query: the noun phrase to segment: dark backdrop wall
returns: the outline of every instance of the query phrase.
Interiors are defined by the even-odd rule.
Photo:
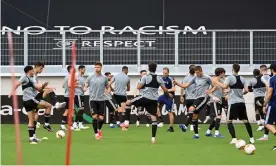
[[[2,0],[1,25],[8,26],[14,28],[18,26],[26,27],[35,25],[44,27],[49,26],[48,29],[56,25],[66,25],[71,26],[82,25],[92,27],[92,29],[100,29],[101,26],[106,25],[114,26],[117,30],[128,25],[137,28],[146,25],[162,26],[177,25],[182,28],[186,25],[197,28],[202,25],[209,29],[276,29],[276,0],[212,0],[49,0]],[[47,17],[49,13],[48,24],[47,23]],[[48,13],[48,4],[50,8]]]

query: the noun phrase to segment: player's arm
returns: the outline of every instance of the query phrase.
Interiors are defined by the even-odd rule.
[[[12,89],[8,97],[9,99],[14,92],[15,92],[18,87],[22,85],[23,81],[22,83],[19,79],[19,81],[16,81],[15,85]]]
[[[130,91],[130,79],[128,79],[127,87],[127,91]]]
[[[39,84],[35,84],[34,86],[36,90],[40,92],[44,90],[47,85],[48,87],[48,83],[50,82],[46,82],[41,85]]]
[[[249,81],[248,86],[248,92],[253,92],[253,79]]]
[[[249,91],[248,86],[246,81],[242,76],[241,80],[244,85],[243,95],[246,95]]]
[[[111,93],[111,84],[109,84],[107,77],[105,81],[106,92],[104,93],[109,94]]]
[[[180,99],[181,103],[184,103],[184,88],[181,88],[180,95]]]
[[[108,82],[109,87],[110,85],[110,90],[112,90],[112,86],[111,86],[115,81],[115,76],[111,77],[113,78]]]
[[[68,87],[71,88],[72,87],[71,82],[72,84],[73,78],[70,76],[69,75],[68,82]],[[74,88],[78,87],[78,84],[75,77],[75,81],[76,81],[74,85]]]
[[[230,77],[227,77],[225,83],[221,83],[219,80],[219,77],[213,77],[212,81],[217,85],[223,88],[223,89],[227,89],[229,87],[230,81]]]
[[[176,90],[175,85],[173,83],[174,79],[172,78],[171,77],[172,87],[171,89],[168,89],[168,92],[175,92]]]
[[[63,80],[62,87],[63,88],[65,88],[65,80]]]
[[[84,85],[83,90],[86,91],[87,91],[88,87],[90,86],[90,82],[92,77],[93,76],[89,75]]]
[[[212,86],[207,92],[208,95],[211,94],[216,90],[217,90],[217,87],[215,83],[213,81],[211,85]]]
[[[173,83],[178,86],[182,88],[186,88],[190,86],[192,83],[193,82],[181,83],[180,83],[175,80],[174,79]],[[193,78],[193,80],[194,80],[194,79]]]
[[[270,100],[272,96],[273,92],[273,84],[276,84],[271,81],[269,81],[269,85],[265,98],[264,107],[266,107]]]

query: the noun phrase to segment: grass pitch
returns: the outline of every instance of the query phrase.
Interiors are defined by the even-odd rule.
[[[131,165],[136,165],[140,164],[149,165],[174,165],[197,164],[205,165],[210,164],[229,165],[227,164],[275,165],[275,161],[276,151],[271,150],[276,143],[276,138],[270,135],[270,140],[264,142],[256,141],[256,154],[252,155],[247,155],[242,151],[236,149],[234,145],[229,145],[231,138],[225,125],[221,125],[221,133],[226,137],[221,139],[215,138],[209,138],[204,136],[206,130],[208,125],[200,125],[200,139],[196,140],[192,139],[193,133],[189,131],[184,134],[175,124],[175,133],[170,133],[166,132],[167,126],[158,129],[156,144],[151,144],[151,127],[147,128],[143,125],[137,129],[133,124],[126,133],[117,128],[110,128],[106,124],[103,129],[103,139],[98,141],[94,139],[92,128],[78,132],[73,132],[72,143],[71,164],[80,165],[120,165],[124,164]],[[29,145],[28,140],[27,125],[20,125],[21,133],[21,140],[23,156],[23,165],[65,165],[65,160],[66,142],[67,138],[61,139],[56,139],[55,133],[50,133],[41,128],[36,131],[39,138],[48,136],[49,140],[43,140],[39,145]],[[16,159],[16,151],[14,125],[1,125],[1,165],[13,165],[17,164]],[[244,125],[235,125],[237,137],[248,142],[249,139],[246,131]],[[264,132],[254,132],[254,137],[258,138],[262,136]],[[59,125],[53,125],[53,129],[58,129]],[[258,127],[254,125],[253,130]]]

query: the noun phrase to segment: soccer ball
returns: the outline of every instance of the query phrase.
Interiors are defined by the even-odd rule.
[[[149,127],[151,125],[147,124],[146,123],[146,127]]]
[[[249,155],[254,154],[256,150],[256,147],[252,144],[247,144],[244,148],[244,152]]]
[[[64,137],[65,137],[65,132],[62,130],[60,130],[56,132],[56,137],[60,139]]]
[[[246,147],[246,142],[243,140],[237,140],[239,141],[235,144],[236,148],[241,150],[244,149],[245,145]]]

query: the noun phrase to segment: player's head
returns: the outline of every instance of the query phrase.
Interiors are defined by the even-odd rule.
[[[169,75],[169,68],[168,67],[164,67],[163,70],[163,75],[164,77],[168,77]]]
[[[112,78],[113,77],[111,73],[110,72],[106,72],[105,75],[108,79],[109,82]]]
[[[226,72],[224,68],[221,68],[222,72],[222,77],[225,77]]]
[[[272,63],[274,64],[271,64],[269,68],[271,71],[272,75],[275,75],[276,73],[276,63]]]
[[[261,74],[260,70],[258,69],[254,69],[253,72],[253,76],[256,77],[260,76]]]
[[[235,62],[232,66],[232,70],[234,73],[238,73],[240,70],[240,65],[236,63]]]
[[[215,70],[215,74],[216,76],[221,78],[224,77],[225,73],[225,70],[222,68],[216,68]]]
[[[96,73],[100,73],[102,69],[102,63],[100,62],[95,62],[94,64],[94,68]]]
[[[150,62],[148,65],[149,71],[153,73],[155,73],[157,68],[157,64],[153,62]]]
[[[83,75],[84,74],[86,70],[84,65],[80,65],[78,68],[79,73]]]
[[[67,68],[68,73],[72,72],[71,71],[72,66],[70,65],[68,65]]]
[[[193,75],[195,74],[195,70],[196,66],[194,65],[190,65],[189,68],[189,72],[192,76]]]
[[[24,69],[25,74],[31,77],[34,75],[34,70],[33,66],[26,66]]]
[[[125,72],[123,73],[128,74],[128,67],[127,66],[123,66],[122,68],[122,72]]]
[[[35,69],[38,74],[39,74],[43,71],[44,67],[44,63],[40,61],[39,61],[37,62],[36,62],[34,66],[35,66]]]
[[[260,66],[260,70],[261,74],[267,74],[267,69],[268,69],[266,65],[264,65],[264,64]]]
[[[201,77],[203,75],[203,71],[201,66],[196,66],[195,68],[195,72],[196,76]]]
[[[141,70],[140,73],[141,78],[142,77],[146,75],[147,73],[147,71],[145,70]]]

